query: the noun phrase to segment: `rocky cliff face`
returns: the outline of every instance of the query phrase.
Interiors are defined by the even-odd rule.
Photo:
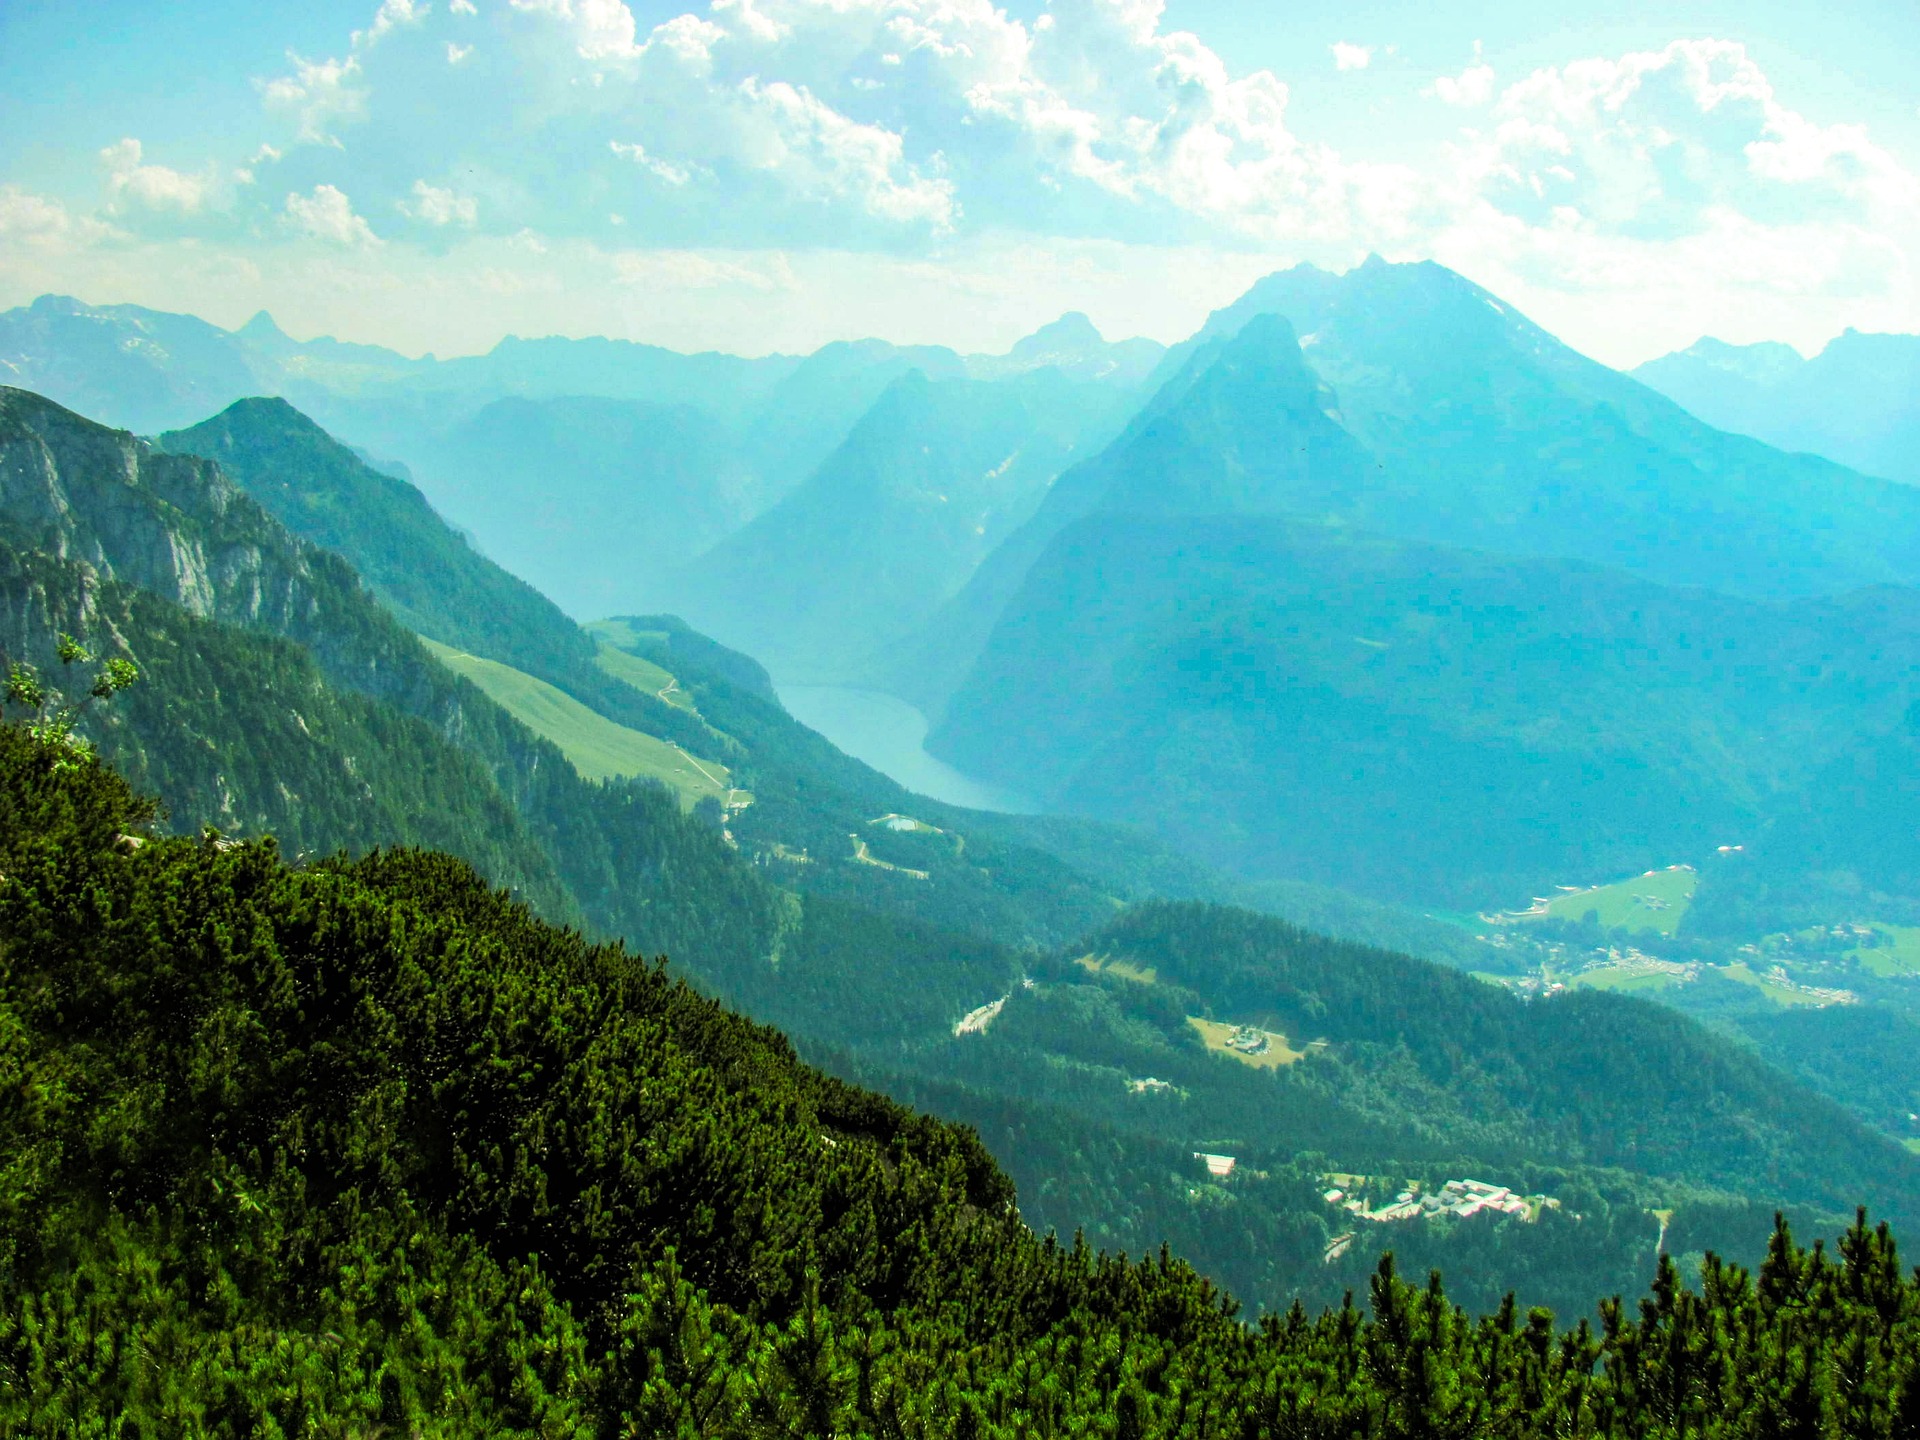
[[[0,511],[33,547],[170,600],[196,616],[278,633],[306,645],[333,681],[421,714],[448,685],[416,640],[376,604],[347,562],[292,535],[208,460],[162,453],[129,433],[97,425],[31,392],[0,387]]]

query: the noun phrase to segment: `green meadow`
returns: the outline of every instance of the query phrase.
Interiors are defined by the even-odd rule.
[[[664,782],[678,792],[685,807],[708,795],[726,804],[731,779],[725,766],[711,761],[697,760],[670,743],[606,719],[552,685],[502,663],[473,656],[427,639],[423,641],[443,664],[470,681],[530,729],[555,744],[582,776],[588,779],[649,778]]]
[[[1648,930],[1669,936],[1675,933],[1691,902],[1698,883],[1698,874],[1688,867],[1655,871],[1600,887],[1557,895],[1546,906],[1547,916],[1576,922],[1593,912],[1601,926],[1608,929]]]

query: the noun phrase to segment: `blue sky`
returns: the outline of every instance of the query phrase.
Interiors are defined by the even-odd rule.
[[[504,333],[609,333],[687,348],[800,349],[852,334],[996,349],[1069,307],[1087,310],[1107,333],[1179,338],[1260,274],[1303,259],[1342,269],[1370,252],[1450,263],[1601,359],[1626,365],[1708,334],[1818,346],[1842,328],[1920,330],[1919,6],[1863,3],[1840,15],[1806,4],[1607,5],[1582,16],[1535,3],[1254,5],[1224,0],[1019,0],[712,0],[697,6],[594,0],[367,0],[283,6],[210,0],[194,6],[9,0],[0,19],[0,304],[51,290],[198,313],[232,326],[264,306],[295,334],[327,333],[447,354],[484,348]]]

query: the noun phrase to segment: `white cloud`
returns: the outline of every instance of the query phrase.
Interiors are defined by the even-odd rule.
[[[746,127],[746,163],[775,173],[805,198],[852,198],[875,217],[902,223],[924,222],[938,232],[950,229],[958,214],[951,181],[925,178],[904,162],[903,136],[885,128],[856,122],[802,88],[781,81],[763,85],[751,76],[738,87],[750,122]]]
[[[143,145],[138,139],[127,137],[99,151],[99,158],[107,170],[108,207],[117,211],[130,206],[189,215],[201,211],[216,195],[221,181],[217,169],[211,166],[199,173],[188,174],[163,166],[143,163]],[[252,178],[250,171],[239,170],[234,177],[247,184]]]
[[[1162,246],[1241,255],[1250,268],[1310,259],[1341,267],[1373,248],[1398,259],[1437,256],[1546,317],[1570,315],[1577,334],[1648,333],[1679,315],[1712,331],[1714,314],[1781,316],[1782,331],[1817,344],[1812,317],[1919,326],[1920,188],[1914,174],[1855,126],[1816,121],[1789,106],[1739,46],[1710,40],[1572,61],[1502,85],[1476,44],[1471,64],[1425,93],[1458,109],[1453,136],[1409,136],[1405,159],[1361,161],[1322,141],[1325,127],[1296,121],[1294,97],[1278,74],[1236,67],[1193,35],[1167,28],[1161,0],[1050,0],[1044,14],[1026,23],[993,0],[709,0],[650,28],[619,0],[512,0],[485,7],[485,41],[470,5],[383,4],[341,60],[294,60],[262,97],[284,126],[250,164],[276,163],[269,195],[234,191],[232,170],[173,172],[122,146],[108,147],[109,204],[95,222],[139,206],[178,215],[228,211],[256,236],[274,234],[272,200],[292,190],[279,232],[319,235],[351,250],[354,265],[394,267],[414,251],[442,259],[493,244],[466,272],[491,293],[553,298],[539,266],[643,238],[678,258],[676,273],[726,276],[698,293],[744,295],[774,254],[793,258],[796,283],[841,283],[848,268],[807,269],[807,253],[892,255],[895,295],[905,295],[912,262],[947,316],[965,317],[966,298],[939,277],[960,251],[989,237],[1051,248],[1088,236],[1163,254]],[[572,273],[595,286],[648,273],[639,260],[580,259]],[[375,249],[348,191],[367,214],[411,217],[406,236]],[[344,265],[349,251],[287,246],[310,264]],[[1334,65],[1392,52],[1342,41]],[[470,43],[483,43],[487,86],[473,91]]]
[[[609,142],[612,152],[639,165],[666,183],[676,187],[686,185],[691,178],[690,170],[649,154],[643,145],[636,143],[624,143],[617,140]]]
[[[633,60],[640,54],[635,17],[621,0],[508,0],[514,10],[548,16],[563,23],[570,29],[578,54],[589,61]]]
[[[351,43],[357,50],[375,44],[396,28],[420,24],[430,12],[430,6],[415,3],[415,0],[383,0],[368,30],[352,32]]]
[[[1330,48],[1337,71],[1344,71],[1365,69],[1369,66],[1374,52],[1373,47],[1346,42],[1336,42]]]
[[[70,253],[116,235],[112,226],[91,217],[76,216],[59,200],[39,195],[9,184],[0,186],[0,239],[19,247]]]
[[[1441,76],[1424,92],[1446,104],[1461,108],[1478,108],[1486,105],[1493,95],[1496,81],[1495,70],[1483,60],[1481,42],[1475,41],[1473,62],[1456,77]]]
[[[288,116],[296,122],[296,136],[303,142],[339,145],[339,140],[333,132],[337,125],[365,119],[369,95],[362,81],[363,73],[358,57],[312,62],[290,52],[289,57],[295,73],[268,81],[261,90],[268,109]]]
[[[473,0],[451,0],[448,7],[449,13],[459,15],[472,16],[478,13]]]
[[[434,186],[422,178],[413,183],[411,201],[397,201],[397,208],[408,217],[436,227],[455,225],[472,227],[477,219],[477,201],[473,197],[460,195],[451,188]]]
[[[295,192],[287,194],[284,210],[288,222],[302,234],[344,247],[375,246],[380,243],[365,220],[354,212],[347,195],[331,184],[319,184],[307,196]]]
[[[1715,40],[1682,40],[1653,51],[1543,68],[1506,89],[1492,108],[1492,127],[1457,146],[1447,222],[1431,241],[1434,254],[1548,317],[1564,315],[1603,357],[1629,360],[1687,343],[1698,333],[1744,333],[1758,316],[1773,316],[1781,334],[1818,343],[1810,317],[1822,314],[1859,325],[1863,306],[1882,310],[1870,328],[1920,324],[1913,257],[1920,252],[1920,179],[1871,141],[1860,126],[1816,124],[1780,102],[1767,78],[1740,44]]]

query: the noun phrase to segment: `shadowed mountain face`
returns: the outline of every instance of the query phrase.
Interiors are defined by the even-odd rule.
[[[1145,822],[1193,853],[1251,874],[1282,875],[1456,905],[1490,905],[1566,879],[1630,873],[1752,835],[1772,806],[1856,737],[1893,723],[1920,689],[1920,594],[1889,589],[1872,604],[1846,600],[1769,604],[1652,585],[1612,570],[1411,545],[1293,520],[1100,513],[1065,529],[1028,573],[934,737],[936,753],[1065,808]]]
[[[1292,875],[1457,903],[1696,852],[1724,833],[1749,833],[1852,741],[1892,725],[1916,690],[1912,592],[1781,607],[1779,602],[1920,578],[1920,493],[1709,429],[1636,382],[1586,361],[1450,271],[1372,263],[1342,278],[1305,268],[1269,278],[1166,359],[1159,392],[1108,451],[1063,475],[1040,508],[893,662],[894,683],[943,715],[931,748],[965,768],[1071,807],[1147,822],[1194,852],[1253,874]]]
[[[1438,266],[1373,263],[1340,277],[1306,266],[1267,278],[1161,361],[1156,394],[1108,451],[1064,474],[1032,520],[982,563],[972,582],[882,666],[876,678],[934,714],[958,685],[1029,568],[1064,526],[1096,510],[1285,513],[1411,540],[1612,565],[1663,583],[1704,586],[1754,598],[1789,598],[1920,579],[1920,492],[1713,430],[1641,384],[1578,355],[1463,278]]]
[[[1871,474],[1909,483],[1920,483],[1920,336],[1864,333],[1849,329],[1809,361],[1787,346],[1772,342],[1738,347],[1711,338],[1638,367],[1632,374],[1711,424],[1790,450],[1811,452]]]
[[[1030,515],[1058,471],[1103,439],[1120,421],[1127,392],[1105,383],[1073,380],[1050,367],[1000,381],[934,380],[917,371],[896,382],[806,482],[767,511],[661,584],[659,601],[719,638],[758,656],[784,678],[842,680],[875,650],[910,632],[966,581],[982,558]]]
[[[1282,314],[1299,334],[1308,363],[1338,398],[1337,419],[1387,467],[1397,499],[1389,513],[1361,521],[1392,534],[1523,554],[1552,555],[1616,565],[1667,583],[1696,584],[1747,595],[1789,597],[1920,576],[1920,496],[1808,456],[1788,455],[1712,429],[1636,381],[1578,355],[1479,287],[1435,264],[1389,265],[1375,260],[1340,278],[1304,266],[1269,278],[1208,321],[1197,342],[1237,333],[1258,314]]]

